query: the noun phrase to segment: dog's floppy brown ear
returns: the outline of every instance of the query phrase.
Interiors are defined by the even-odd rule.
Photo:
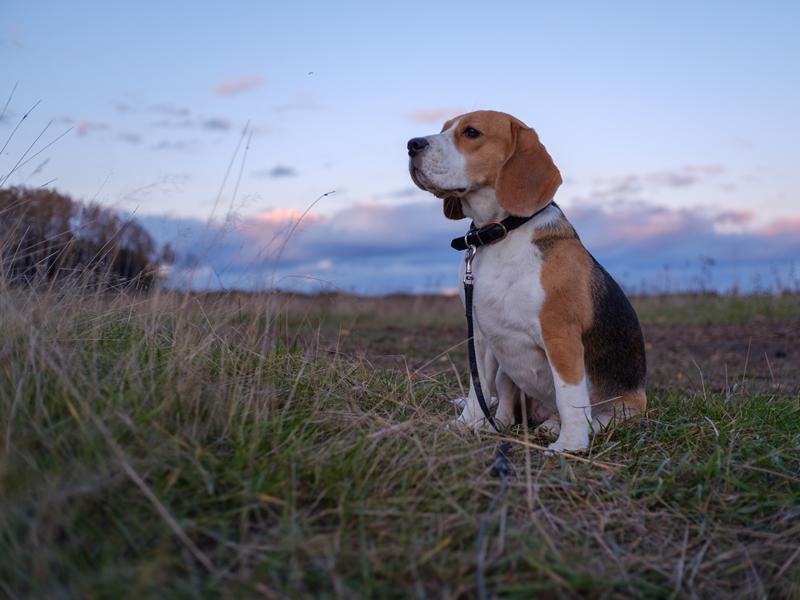
[[[535,131],[518,122],[511,122],[512,152],[500,169],[495,182],[495,191],[499,203],[509,213],[516,216],[527,216],[532,214],[551,200],[562,181],[560,173],[547,151],[540,141]]]
[[[448,219],[457,220],[464,219],[465,215],[463,211],[461,198],[456,197],[446,197],[443,201],[443,210],[444,214]]]

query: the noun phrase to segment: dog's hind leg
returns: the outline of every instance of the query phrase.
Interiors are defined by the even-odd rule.
[[[644,390],[636,390],[632,392],[627,392],[615,397],[605,400],[593,401],[592,412],[593,416],[591,427],[594,433],[601,431],[620,423],[627,419],[645,412],[646,404],[646,396]]]

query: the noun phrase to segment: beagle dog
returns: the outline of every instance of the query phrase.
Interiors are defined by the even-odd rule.
[[[416,185],[442,199],[445,217],[453,219],[471,218],[477,228],[513,216],[532,218],[497,241],[478,248],[473,262],[475,343],[479,375],[487,398],[497,394],[496,422],[511,424],[524,401],[528,416],[541,423],[539,428],[558,437],[549,447],[553,451],[573,451],[588,448],[590,431],[597,431],[615,420],[644,412],[646,363],[643,336],[636,313],[620,287],[587,250],[553,198],[562,181],[559,171],[534,130],[510,115],[492,111],[476,111],[446,121],[440,133],[408,141],[410,175]],[[458,422],[470,427],[482,427],[484,419],[472,384]]]

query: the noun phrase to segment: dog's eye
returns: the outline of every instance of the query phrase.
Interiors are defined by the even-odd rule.
[[[476,138],[480,136],[482,132],[480,132],[474,128],[470,127],[468,127],[463,131],[463,135],[470,138]]]

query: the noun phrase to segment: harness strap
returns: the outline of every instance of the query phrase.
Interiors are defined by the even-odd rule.
[[[471,246],[476,248],[491,244],[503,238],[511,231],[523,225],[548,208],[551,204],[556,205],[551,201],[529,216],[522,217],[518,216],[510,216],[498,222],[493,222],[478,228],[473,221],[466,236],[455,238],[450,242],[453,249],[461,251],[468,250]]]

